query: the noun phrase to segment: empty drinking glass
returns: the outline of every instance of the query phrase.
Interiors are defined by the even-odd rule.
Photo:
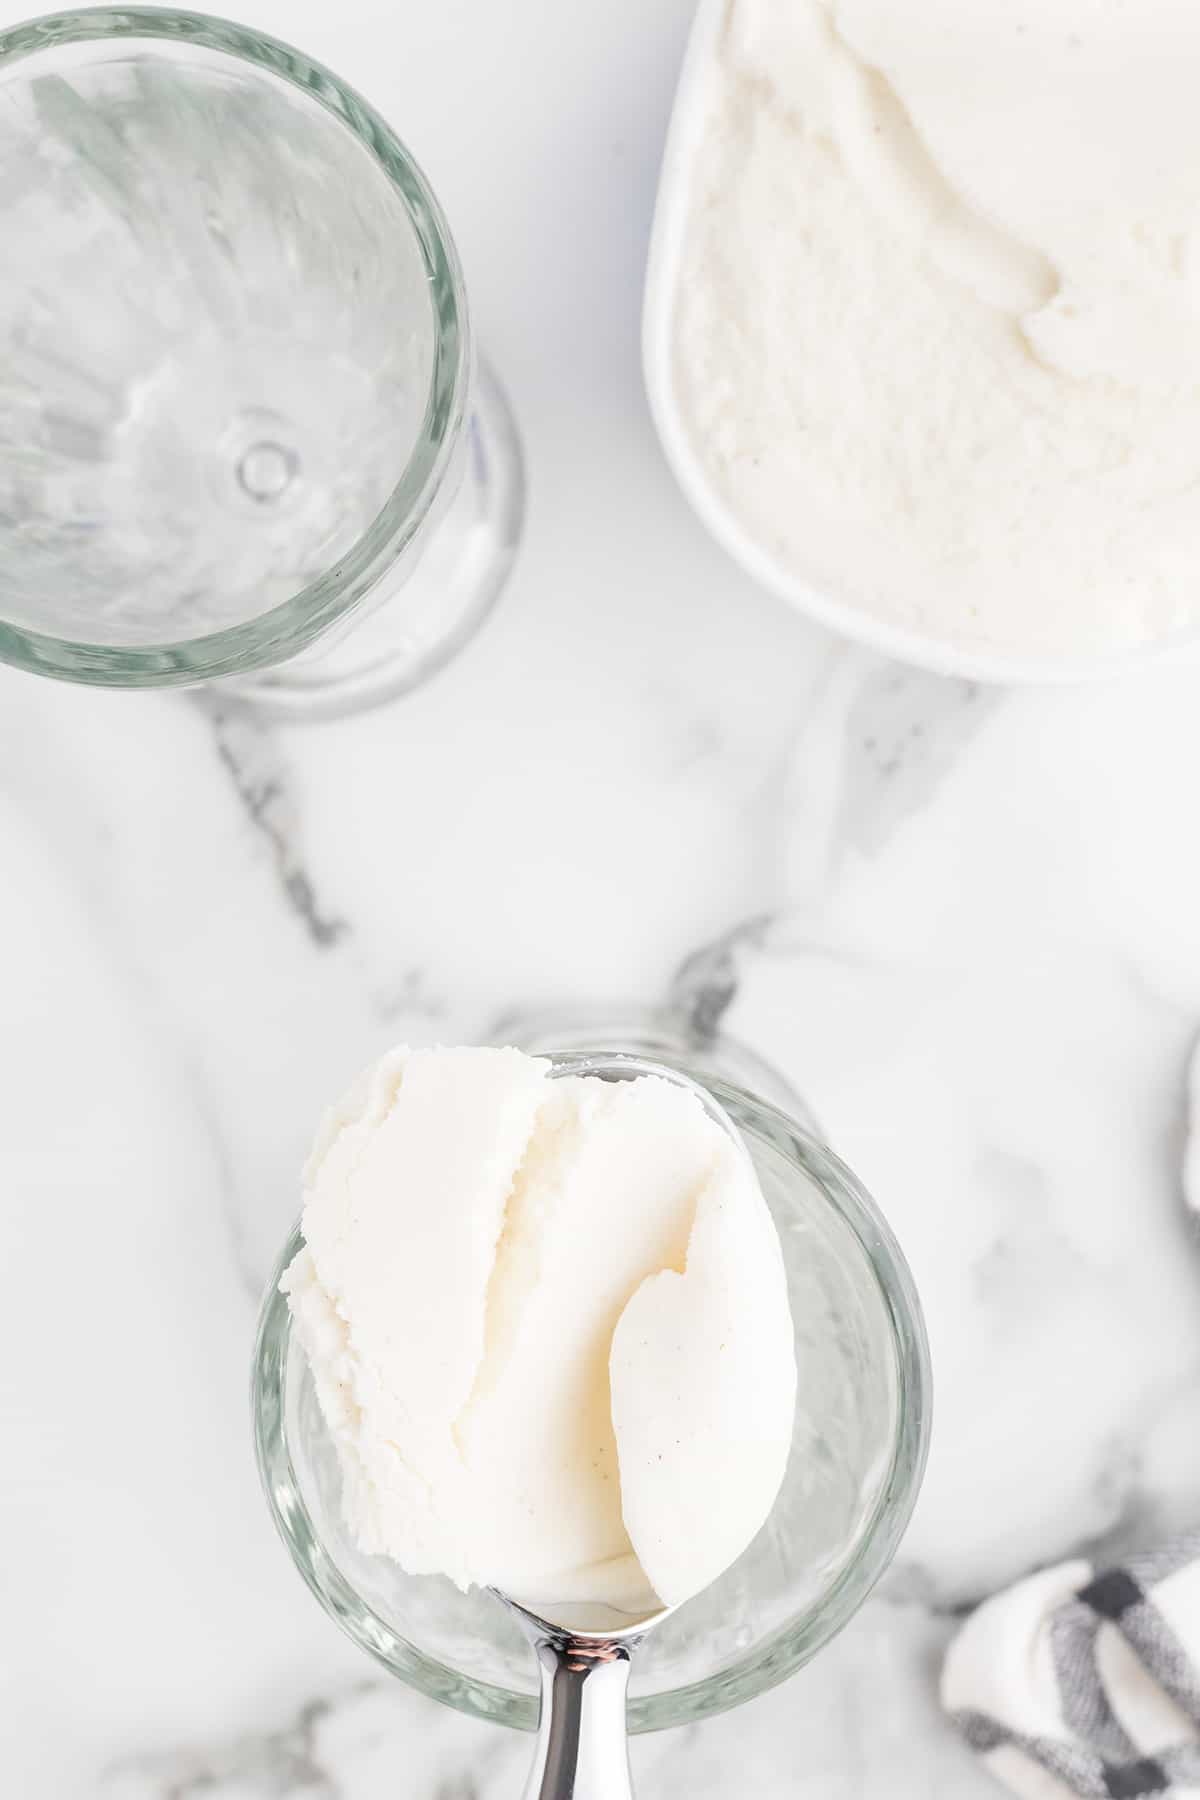
[[[394,694],[421,681],[466,642],[497,597],[515,553],[524,499],[519,447],[504,397],[486,369],[475,375],[462,273],[441,208],[407,150],[366,103],[329,72],[288,46],[230,22],[173,11],[100,9],[45,18],[0,33],[0,660],[40,673],[114,687],[226,680],[281,709],[333,712]]]

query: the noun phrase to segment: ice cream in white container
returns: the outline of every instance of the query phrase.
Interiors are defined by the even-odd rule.
[[[597,1601],[634,1612],[677,1604],[713,1581],[747,1546],[767,1517],[786,1472],[797,1392],[792,1322],[779,1240],[747,1152],[690,1085],[665,1073],[615,1081],[556,1073],[551,1062],[502,1048],[391,1052],[370,1069],[325,1120],[306,1170],[303,1246],[282,1281],[342,1469],[345,1522],[362,1549],[391,1556],[411,1574],[445,1573],[459,1585],[495,1586],[549,1617],[562,1601]]]
[[[647,282],[644,346],[650,404],[669,460],[694,507],[719,540],[757,579],[814,617],[885,651],[948,673],[1000,680],[1077,680],[1200,649],[1200,279],[1200,120],[1191,81],[1200,53],[1200,13],[1173,0],[995,0],[967,7],[937,0],[700,0],[664,159]]]

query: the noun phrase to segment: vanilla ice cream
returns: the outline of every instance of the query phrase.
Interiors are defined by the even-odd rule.
[[[1200,626],[1200,105],[1200,6],[1178,0],[731,0],[700,101],[703,114],[674,303],[674,390],[685,429],[711,490],[781,568],[888,623],[947,643],[1049,659],[1121,653]]]
[[[460,1585],[493,1585],[543,1611],[559,1601],[598,1601],[638,1611],[683,1600],[709,1583],[740,1554],[765,1520],[782,1481],[791,1442],[797,1378],[781,1245],[747,1154],[690,1090],[662,1076],[618,1081],[553,1073],[551,1064],[510,1049],[395,1050],[367,1072],[324,1123],[307,1168],[302,1248],[281,1282],[342,1464],[344,1517],[363,1550],[388,1554],[411,1573],[444,1573]]]

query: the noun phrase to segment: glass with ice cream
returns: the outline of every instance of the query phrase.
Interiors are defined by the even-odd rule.
[[[518,1622],[489,1589],[572,1631],[618,1633],[669,1607],[635,1660],[628,1717],[634,1731],[700,1717],[743,1700],[791,1672],[843,1624],[889,1561],[916,1496],[928,1432],[928,1363],[916,1296],[890,1233],[853,1177],[812,1135],[771,1106],[712,1077],[607,1052],[531,1057],[514,1050],[397,1051],[374,1066],[324,1122],[307,1169],[305,1210],[265,1301],[255,1361],[255,1419],[260,1464],[275,1519],[308,1583],[344,1629],[390,1669],[428,1694],[479,1715],[526,1727],[537,1723],[537,1669]]]

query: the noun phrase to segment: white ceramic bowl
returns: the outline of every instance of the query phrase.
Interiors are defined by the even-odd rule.
[[[757,582],[821,624],[895,658],[944,674],[993,683],[1071,683],[1117,675],[1188,656],[1200,665],[1200,627],[1123,653],[1071,657],[1032,657],[986,648],[973,648],[892,625],[809,584],[778,562],[749,532],[713,486],[694,449],[677,404],[672,373],[672,319],[687,222],[691,174],[705,123],[707,95],[716,76],[717,51],[730,0],[700,0],[682,67],[664,153],[647,269],[643,319],[643,360],[649,404],[666,457],[687,499],[710,533]]]

